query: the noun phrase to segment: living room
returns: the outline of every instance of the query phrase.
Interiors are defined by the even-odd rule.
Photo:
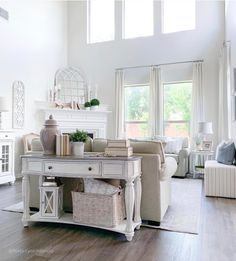
[[[233,183],[234,174],[233,165],[223,165],[214,161],[218,145],[224,140],[232,141],[235,137],[235,71],[236,61],[235,32],[236,22],[235,17],[236,3],[232,1],[165,0],[161,1],[144,0],[136,1],[81,0],[77,1],[0,1],[0,95],[1,137],[3,146],[10,140],[14,171],[10,180],[2,178],[0,188],[0,212],[2,227],[1,231],[3,260],[59,260],[63,259],[82,260],[200,260],[234,260],[236,256],[234,249],[235,235],[235,197]],[[126,171],[125,164],[133,164],[139,173],[135,182],[128,179],[125,201],[134,203],[135,207],[126,203],[127,222],[134,218],[131,209],[135,209],[136,230],[118,234],[116,229],[101,229],[88,226],[77,226],[72,222],[49,221],[45,222],[30,222],[28,207],[39,207],[39,184],[28,180],[28,166],[33,166],[32,173],[45,159],[30,158],[32,148],[39,147],[39,136],[33,144],[24,143],[24,138],[32,138],[31,133],[39,135],[51,113],[62,133],[72,133],[76,128],[87,131],[93,138],[92,145],[85,144],[85,153],[95,153],[99,164],[98,170],[108,179],[113,170],[117,178],[119,171]],[[132,147],[135,161],[122,159],[113,168],[99,156],[117,138],[124,140],[131,139],[127,144]],[[85,95],[76,97],[76,107],[69,108],[68,102],[75,102],[75,94],[71,94],[72,100],[65,100],[67,104],[63,104],[57,95],[63,95],[63,82],[69,89],[67,75],[71,76],[70,85],[76,79],[82,86]],[[98,110],[85,110],[84,103],[94,99],[100,102]],[[11,206],[21,202],[23,194],[23,210],[13,212]],[[63,193],[70,192],[71,182],[65,182]],[[38,200],[35,204],[24,199],[35,196]],[[219,182],[219,191],[213,191],[213,182]],[[231,170],[232,180],[222,178]],[[154,178],[146,178],[155,166]],[[96,163],[88,173],[96,172]],[[215,177],[218,172],[222,180],[217,181]],[[26,153],[26,146],[29,151],[28,156],[20,157]],[[176,140],[180,135],[182,141],[181,145]],[[73,163],[71,169],[81,168]],[[182,147],[176,151],[171,145]],[[106,144],[102,143],[101,138],[108,140]],[[201,168],[207,159],[206,169]],[[6,168],[2,161],[2,171]],[[61,172],[60,179],[65,180]],[[108,159],[114,163],[116,159]],[[141,189],[139,189],[141,173]],[[27,190],[29,183],[31,192]]]

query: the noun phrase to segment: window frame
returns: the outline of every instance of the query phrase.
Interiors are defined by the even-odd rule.
[[[162,131],[163,135],[167,135],[165,133],[165,124],[168,123],[187,123],[189,127],[188,130],[189,128],[188,134],[190,138],[191,134],[191,130],[190,127],[191,123],[191,119],[188,121],[182,120],[178,120],[174,121],[176,120],[165,121],[164,117],[165,111],[165,101],[164,96],[165,98],[165,93],[164,91],[165,85],[186,83],[190,83],[193,84],[193,80],[186,80],[184,81],[176,81],[166,82],[162,82],[162,94],[163,110],[163,116],[162,127]]]
[[[114,33],[113,38],[114,39],[101,41],[91,42],[91,23],[90,19],[91,9],[91,0],[87,0],[86,3],[87,6],[86,7],[87,12],[86,13],[87,18],[86,30],[87,35],[86,40],[86,44],[97,44],[101,43],[114,41],[116,37],[116,5],[116,0],[112,0],[114,1],[114,11],[113,9],[114,15],[114,26],[113,31]]]
[[[150,83],[144,83],[140,84],[124,84],[124,128],[126,133],[126,125],[127,123],[142,124],[147,124],[148,126],[149,120],[145,121],[141,121],[140,119],[140,121],[136,120],[132,121],[133,120],[126,121],[125,106],[125,98],[126,100],[125,93],[125,89],[127,88],[144,87],[148,87],[149,89],[149,95],[148,100],[150,100]],[[150,113],[149,111],[148,113]]]

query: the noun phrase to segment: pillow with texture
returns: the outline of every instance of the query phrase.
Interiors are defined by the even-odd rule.
[[[234,162],[235,154],[236,150],[235,149],[235,145],[233,141],[230,141],[226,142],[222,142],[222,143],[218,145],[217,150],[217,154],[216,158],[217,162],[228,165],[232,165]]]
[[[172,154],[178,154],[179,152],[182,148],[183,142],[183,138],[168,137],[164,136],[155,136],[155,139],[160,140],[166,143],[165,148],[164,146],[165,153]]]
[[[94,193],[98,194],[111,195],[120,191],[120,188],[109,184],[101,180],[97,180],[92,178],[84,178],[84,192],[87,193]]]

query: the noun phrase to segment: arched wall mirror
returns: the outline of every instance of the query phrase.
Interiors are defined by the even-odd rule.
[[[85,75],[83,75],[79,69],[71,67],[61,69],[56,72],[55,77],[55,85],[58,90],[58,98],[62,103],[66,103],[75,102],[80,104],[84,104],[88,99],[88,90],[87,81]]]

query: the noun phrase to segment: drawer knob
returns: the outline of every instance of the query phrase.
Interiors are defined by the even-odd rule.
[[[48,166],[48,168],[50,171],[53,167],[52,166]]]
[[[89,167],[88,170],[91,171],[92,171],[92,167]]]

